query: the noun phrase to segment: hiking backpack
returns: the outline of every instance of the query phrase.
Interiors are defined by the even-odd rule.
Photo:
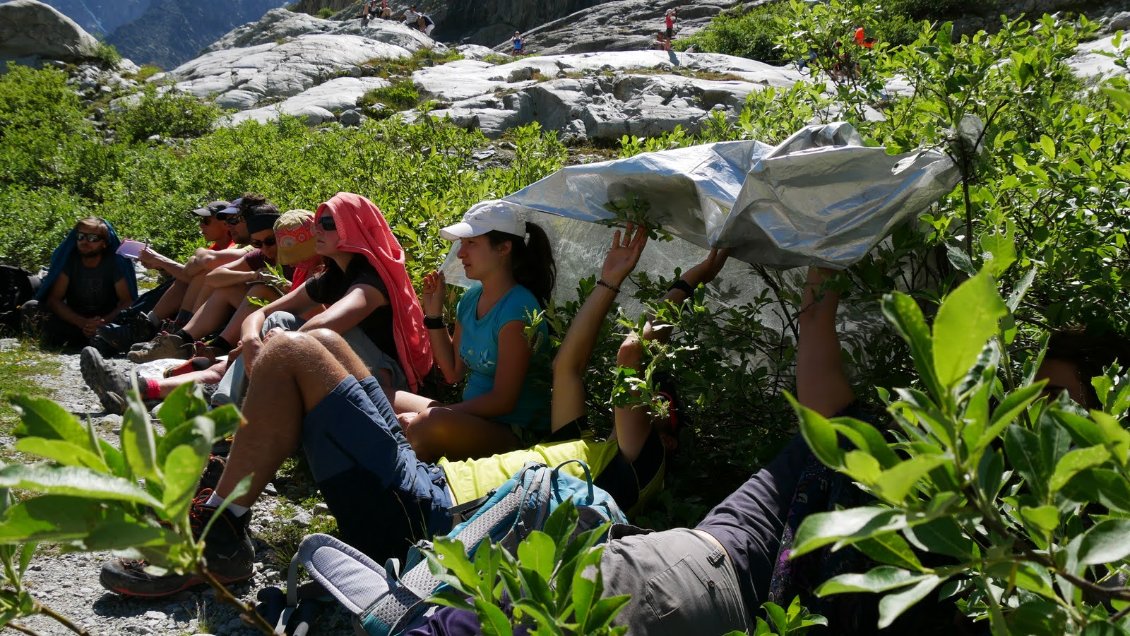
[[[430,547],[431,541],[421,541],[410,549],[402,572],[396,559],[389,559],[383,568],[358,550],[328,535],[316,534],[305,537],[290,565],[288,576],[288,606],[297,607],[297,567],[300,562],[313,579],[354,614],[364,632],[372,636],[386,636],[402,633],[430,607],[426,600],[445,586],[430,571],[422,550]],[[537,462],[529,462],[511,478],[483,498],[452,509],[454,516],[478,505],[471,516],[454,527],[446,537],[461,541],[470,559],[485,540],[497,543],[514,555],[519,543],[533,531],[542,529],[551,512],[571,498],[579,514],[576,534],[609,523],[626,523],[627,519],[611,495],[593,484],[588,466],[580,460],[572,460],[552,468]],[[562,471],[562,467],[574,461],[583,468],[585,479],[580,479]],[[374,586],[379,579],[385,585]]]
[[[20,325],[20,318],[19,307],[24,303],[33,298],[35,291],[32,274],[22,268],[6,265],[0,265],[0,327],[8,327],[14,329],[18,329]]]

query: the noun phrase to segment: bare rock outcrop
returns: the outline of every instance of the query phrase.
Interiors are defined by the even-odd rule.
[[[30,59],[59,60],[67,62],[80,62],[94,57],[98,48],[98,41],[72,20],[53,8],[36,0],[12,0],[0,5],[0,60]]]

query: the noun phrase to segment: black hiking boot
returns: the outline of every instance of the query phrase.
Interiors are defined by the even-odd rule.
[[[106,413],[122,415],[127,407],[127,393],[131,386],[130,378],[124,373],[115,369],[106,363],[98,349],[89,346],[82,349],[80,356],[80,372],[87,385],[97,396]]]
[[[204,553],[208,571],[222,584],[227,585],[250,579],[254,573],[254,551],[248,530],[251,512],[237,518],[226,509],[214,523],[205,539]],[[118,558],[103,564],[99,578],[103,587],[124,596],[154,598],[166,597],[207,583],[206,579],[198,573],[158,575],[147,571],[148,564],[140,560],[128,560]],[[190,517],[194,535],[202,531],[217,510],[203,505],[212,492],[204,489],[195,499],[190,510]]]

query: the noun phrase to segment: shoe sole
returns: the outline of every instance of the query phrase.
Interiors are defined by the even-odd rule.
[[[89,387],[97,396],[103,408],[107,413],[120,414],[124,413],[124,398],[115,399],[105,380],[104,371],[98,367],[106,365],[103,359],[102,365],[98,365],[95,358],[96,353],[101,358],[96,349],[87,346],[80,353],[80,374]]]
[[[105,589],[126,597],[155,599],[168,597],[192,589],[211,585],[206,579],[194,574],[190,576],[179,586],[175,588],[152,593],[140,592],[112,584],[100,576],[100,582]],[[250,580],[254,576],[253,572],[245,576],[228,578],[212,574],[225,587]]]

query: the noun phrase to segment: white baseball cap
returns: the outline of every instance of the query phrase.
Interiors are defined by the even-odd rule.
[[[440,234],[446,240],[451,241],[483,235],[491,231],[498,231],[522,237],[526,235],[526,222],[523,214],[518,206],[502,200],[487,200],[472,206],[464,216],[461,222],[441,229]]]

